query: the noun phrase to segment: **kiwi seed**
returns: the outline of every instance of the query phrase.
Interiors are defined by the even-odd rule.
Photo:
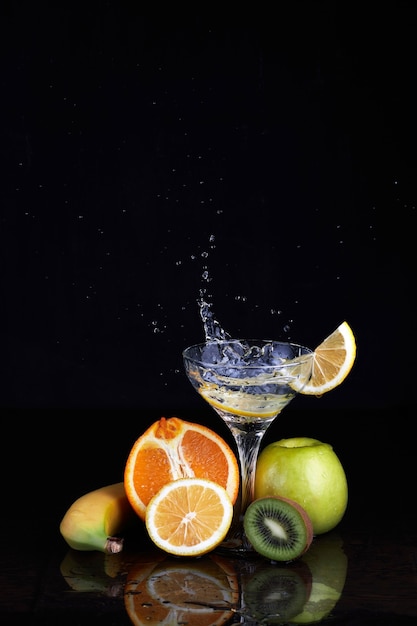
[[[273,561],[293,561],[302,555],[310,547],[313,537],[313,530],[311,521],[305,510],[297,503],[286,498],[275,496],[269,496],[257,499],[250,504],[245,512],[243,524],[247,538],[257,553]]]

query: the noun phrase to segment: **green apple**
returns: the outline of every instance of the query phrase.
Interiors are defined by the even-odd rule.
[[[348,487],[345,471],[338,457],[330,444],[322,442],[316,439],[304,437],[296,437],[288,439],[283,439],[268,445],[260,452],[257,462],[255,477],[255,498],[270,496],[282,496],[298,502],[306,511],[312,522],[314,535],[318,535],[328,532],[337,526],[343,517],[347,507],[348,497]]]

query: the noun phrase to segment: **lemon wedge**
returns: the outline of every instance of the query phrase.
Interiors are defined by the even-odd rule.
[[[313,357],[312,375],[309,381],[299,390],[301,394],[319,396],[324,394],[338,386],[343,382],[351,370],[353,366],[356,356],[356,343],[354,335],[348,323],[345,321],[332,333],[315,349]]]

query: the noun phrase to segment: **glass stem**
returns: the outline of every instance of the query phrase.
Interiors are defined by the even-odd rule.
[[[260,423],[256,423],[239,425],[228,423],[234,437],[237,447],[240,465],[241,479],[241,500],[240,515],[243,515],[247,507],[254,500],[254,494],[256,467],[257,459],[262,439],[270,423],[264,420]]]

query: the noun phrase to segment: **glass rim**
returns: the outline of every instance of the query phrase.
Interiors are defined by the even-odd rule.
[[[268,339],[250,339],[234,338],[232,339],[214,339],[193,344],[185,348],[182,352],[183,358],[191,360],[199,364],[209,366],[213,368],[224,367],[225,363],[211,363],[205,360],[191,356],[188,352],[192,350],[213,344],[228,344],[241,343],[245,342],[262,347],[262,345],[271,344],[286,346],[297,349],[301,349],[303,353],[290,358],[279,365],[279,367],[294,367],[294,365],[303,363],[309,359],[314,354],[314,350],[302,344],[292,341]],[[255,364],[245,365],[246,368],[259,368],[259,364]],[[268,368],[266,367],[276,368],[277,364],[266,364],[261,367]]]

